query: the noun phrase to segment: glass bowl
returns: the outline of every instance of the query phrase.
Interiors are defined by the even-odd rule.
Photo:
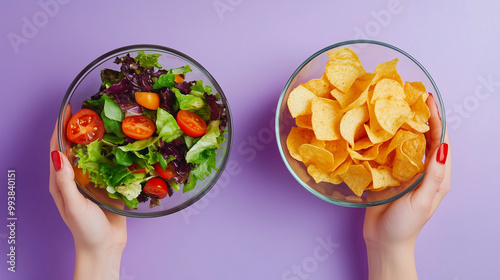
[[[79,110],[84,100],[88,99],[93,95],[98,92],[101,84],[100,71],[105,68],[119,70],[119,65],[114,63],[115,58],[129,54],[134,58],[140,50],[147,54],[161,54],[158,61],[163,68],[168,69],[189,65],[192,71],[187,74],[187,81],[202,80],[203,84],[211,87],[213,93],[218,93],[221,101],[226,106],[227,123],[225,137],[225,141],[217,151],[216,166],[218,170],[213,172],[203,180],[198,180],[195,189],[184,193],[180,189],[171,196],[160,200],[162,205],[150,208],[148,203],[139,203],[138,209],[131,209],[124,207],[116,200],[108,197],[106,189],[96,188],[90,183],[83,185],[75,176],[75,181],[81,193],[101,207],[114,213],[130,217],[156,217],[168,215],[181,210],[191,205],[204,196],[214,186],[221,175],[228,161],[232,143],[232,120],[228,101],[217,81],[212,76],[205,68],[192,58],[176,50],[162,46],[142,44],[122,47],[106,53],[94,60],[79,73],[68,88],[61,105],[59,114],[58,137],[59,148],[73,163],[76,159],[70,150],[71,143],[67,139],[63,119],[70,103],[72,114]]]
[[[382,191],[375,191],[365,190],[361,197],[355,196],[345,183],[337,185],[325,182],[317,183],[310,177],[304,164],[291,157],[286,144],[286,139],[295,122],[287,107],[287,100],[291,91],[296,87],[312,79],[320,78],[324,73],[329,51],[339,48],[347,47],[352,49],[358,56],[366,72],[373,72],[376,65],[399,57],[397,68],[399,73],[404,81],[421,81],[425,86],[428,92],[432,93],[437,103],[442,121],[441,142],[444,141],[446,119],[445,110],[441,96],[437,86],[428,72],[417,60],[402,50],[389,44],[370,40],[354,40],[341,42],[324,48],[315,53],[305,60],[293,73],[287,82],[281,94],[277,107],[277,111],[275,119],[275,129],[277,142],[280,153],[286,167],[296,180],[306,189],[317,197],[334,204],[350,207],[363,207],[379,205],[393,201],[401,197],[416,187],[424,179],[425,172],[417,175],[411,180],[396,187],[389,187]]]

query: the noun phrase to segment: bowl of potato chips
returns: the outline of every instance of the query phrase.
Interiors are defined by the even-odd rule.
[[[286,84],[279,99],[275,121],[277,142],[284,163],[295,179],[305,188],[319,198],[338,205],[354,207],[364,207],[378,205],[390,202],[404,195],[416,187],[424,178],[427,146],[425,134],[429,131],[430,111],[426,102],[429,92],[434,95],[442,119],[441,142],[444,138],[445,128],[444,106],[438,88],[430,75],[418,61],[401,49],[382,42],[367,40],[357,40],[338,43],[322,49],[305,60],[295,71]]]

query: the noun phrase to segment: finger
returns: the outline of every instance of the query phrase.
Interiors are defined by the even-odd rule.
[[[434,148],[438,146],[441,140],[442,128],[442,121],[440,117],[438,109],[437,104],[432,94],[428,98],[426,102],[430,112],[429,124],[430,130],[426,133],[426,137],[427,143],[430,143],[429,150],[433,150]]]
[[[426,172],[423,180],[419,187],[415,190],[412,196],[412,202],[422,203],[426,204],[427,203],[434,205],[434,199],[437,193],[441,191],[440,198],[436,203],[440,202],[441,200],[447,192],[447,187],[445,183],[443,187],[442,185],[443,181],[446,179],[447,171],[445,170],[449,169],[450,161],[448,157],[446,157],[446,162],[443,164],[437,161],[439,149],[442,146],[440,145],[433,149],[428,161],[426,168]],[[443,147],[444,149],[447,144],[448,146],[448,152],[449,150],[449,146],[447,142],[444,142]]]
[[[443,181],[439,186],[436,194],[433,201],[432,206],[433,211],[435,211],[442,200],[450,190],[451,167],[451,148],[449,145],[448,150],[447,160],[446,162],[445,173]],[[445,138],[445,143],[449,143],[449,141],[447,132],[446,131]]]
[[[65,204],[71,204],[71,208],[76,207],[83,206],[85,203],[85,199],[82,195],[78,190],[74,180],[74,172],[70,162],[65,155],[58,151],[54,152],[58,154],[52,156],[52,163],[57,160],[55,157],[59,156],[60,164],[60,168],[57,172],[53,166],[54,173],[55,183],[61,195],[62,199]]]

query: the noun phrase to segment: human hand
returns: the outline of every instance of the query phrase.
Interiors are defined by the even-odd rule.
[[[429,121],[430,131],[426,134],[427,142],[426,173],[422,182],[417,188],[395,201],[382,205],[367,208],[366,210],[363,233],[367,248],[370,274],[370,279],[417,279],[414,257],[414,248],[417,237],[422,228],[433,214],[444,197],[448,193],[450,186],[451,160],[448,148],[448,135],[446,131],[444,143],[440,144],[442,125],[434,98],[430,95],[426,101],[431,113]]]
[[[74,180],[74,173],[72,165],[66,156],[58,150],[57,139],[57,123],[50,142],[51,157],[49,189],[62,218],[72,233],[75,244],[76,258],[74,279],[118,279],[121,256],[127,240],[126,218],[102,209],[93,202],[83,196],[78,190]],[[65,117],[65,127],[71,116],[71,111],[69,108]]]

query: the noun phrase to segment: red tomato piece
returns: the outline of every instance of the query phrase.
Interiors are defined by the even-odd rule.
[[[82,109],[71,117],[66,128],[66,134],[68,139],[73,143],[82,144],[86,145],[94,141],[102,139],[104,135],[105,131],[104,124],[102,120],[99,115],[95,112],[89,109]]]
[[[124,119],[122,123],[122,129],[125,135],[132,138],[137,140],[146,139],[153,135],[156,129],[156,127],[153,121],[147,117],[142,115],[138,115],[136,116],[129,116]]]
[[[148,194],[157,196],[160,200],[164,198],[168,195],[168,191],[167,184],[164,180],[157,177],[156,177],[147,181],[143,189],[144,192]]]
[[[155,169],[159,176],[167,180],[177,175],[177,174],[175,170],[175,167],[170,161],[167,165],[167,167],[165,171],[158,162],[154,166]]]
[[[176,119],[179,126],[182,131],[186,134],[193,137],[198,137],[202,136],[206,133],[207,127],[206,123],[201,117],[194,113],[190,111],[186,110],[181,110],[177,113],[177,117]]]
[[[145,168],[141,168],[139,165],[134,162],[132,165],[128,166],[128,169],[134,173],[142,173],[146,172],[146,169]]]

